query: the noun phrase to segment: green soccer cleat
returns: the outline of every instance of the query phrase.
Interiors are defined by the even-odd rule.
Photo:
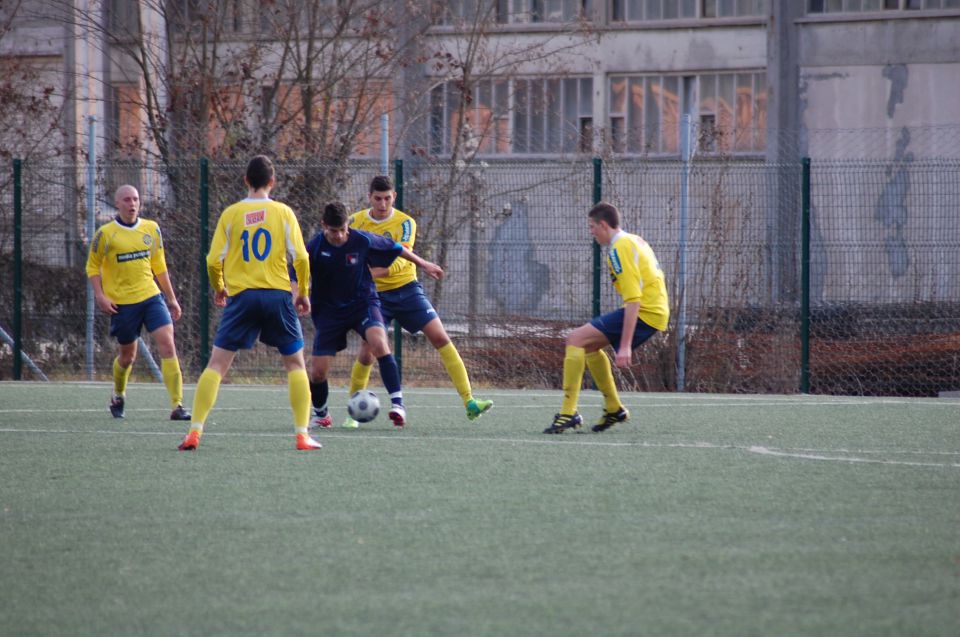
[[[602,432],[608,429],[618,423],[626,422],[629,418],[629,412],[625,407],[621,406],[615,411],[609,412],[605,411],[603,415],[596,424],[592,427],[592,431],[597,432]]]
[[[342,424],[341,427],[346,428],[355,429],[359,427],[359,422],[348,415],[346,419]]]
[[[472,399],[468,401],[466,408],[466,413],[469,420],[474,421],[489,410],[493,405],[493,400]]]
[[[549,434],[561,434],[568,429],[573,429],[581,427],[583,423],[583,418],[576,412],[573,414],[556,414],[553,421],[552,425],[545,429],[542,433]]]

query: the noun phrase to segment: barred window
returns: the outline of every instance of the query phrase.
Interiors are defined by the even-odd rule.
[[[693,112],[698,125],[698,151],[710,153],[761,153],[765,146],[766,105],[765,74],[760,72],[706,74],[687,78],[676,76],[611,76],[609,86],[609,119],[610,141],[614,152],[626,153],[679,155],[681,121],[683,112]],[[685,79],[693,80],[697,103],[687,104],[683,88]]]
[[[745,17],[766,15],[768,9],[767,0],[612,0],[610,18],[611,22],[632,22],[683,19]]]
[[[960,9],[960,0],[809,0],[808,7],[808,14],[869,12],[874,11],[902,11]]]
[[[439,84],[432,89],[428,149],[432,155],[449,154],[459,147],[464,152],[486,155],[507,154],[552,154],[590,152],[592,124],[592,78],[542,78],[513,80],[488,78],[476,82],[472,90],[466,91],[453,81]]]
[[[471,24],[477,22],[482,22],[503,24],[514,23],[567,22],[581,20],[591,19],[593,0],[448,0],[439,3],[434,16],[434,24],[445,25]]]

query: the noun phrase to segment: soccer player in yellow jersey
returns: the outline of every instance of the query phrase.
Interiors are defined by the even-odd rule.
[[[544,433],[559,434],[582,425],[584,421],[576,410],[584,372],[587,366],[604,398],[604,413],[591,430],[601,432],[630,418],[627,410],[620,402],[609,360],[602,349],[609,344],[614,348],[616,366],[627,367],[631,364],[632,351],[657,332],[666,330],[669,319],[669,306],[663,272],[653,251],[642,237],[621,231],[619,210],[609,203],[602,202],[595,205],[587,215],[590,232],[600,245],[609,246],[607,260],[614,287],[625,303],[621,309],[600,316],[572,331],[567,337],[563,373],[564,400],[561,409]]]
[[[446,332],[440,319],[417,279],[415,263],[405,259],[398,259],[388,268],[371,268],[381,302],[383,319],[387,326],[394,317],[403,328],[412,333],[422,331],[439,353],[444,366],[463,402],[468,419],[475,420],[492,407],[493,401],[474,398],[467,371],[459,353]],[[385,176],[377,176],[372,179],[369,190],[370,208],[354,213],[350,218],[350,227],[390,238],[412,251],[416,237],[416,222],[412,217],[393,207],[396,196],[392,180]],[[348,396],[366,387],[374,360],[374,356],[368,344],[363,342],[352,370]],[[356,421],[348,417],[344,427],[357,427]]]
[[[143,325],[154,338],[160,355],[162,376],[170,397],[172,420],[189,420],[190,416],[183,408],[182,374],[175,347],[173,322],[180,319],[181,311],[166,265],[162,238],[158,223],[139,217],[140,199],[137,189],[130,185],[122,185],[115,193],[116,218],[98,229],[93,238],[86,265],[86,273],[92,285],[97,306],[110,317],[110,335],[118,340],[119,352],[113,362],[114,392],[108,409],[115,418],[124,418],[126,387],[138,349],[138,340]]]
[[[318,449],[323,446],[308,434],[311,401],[309,383],[303,352],[303,335],[298,317],[310,313],[308,293],[310,276],[308,257],[298,221],[293,211],[285,204],[271,200],[269,194],[275,184],[275,173],[271,159],[259,154],[251,159],[246,169],[245,182],[249,189],[247,198],[226,208],[220,216],[206,260],[210,282],[215,292],[214,301],[218,307],[224,307],[209,362],[197,383],[190,429],[178,448],[183,451],[194,450],[198,447],[206,419],[215,403],[221,382],[230,368],[238,350],[252,348],[257,340],[278,349],[288,376],[288,392],[294,420],[296,447],[299,451]],[[287,264],[291,263],[302,286],[294,300]]]

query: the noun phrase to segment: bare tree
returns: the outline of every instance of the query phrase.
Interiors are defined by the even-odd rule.
[[[512,141],[498,127],[508,112],[496,112],[496,105],[477,104],[483,85],[494,83],[488,93],[496,92],[499,84],[509,92],[517,75],[534,69],[538,76],[562,77],[570,55],[581,52],[593,34],[585,18],[569,24],[567,29],[546,33],[531,39],[515,38],[497,26],[507,17],[499,14],[506,5],[496,0],[479,0],[465,4],[460,16],[445,15],[453,30],[450,36],[436,38],[432,43],[426,74],[434,89],[446,83],[449,111],[444,177],[431,185],[433,207],[421,227],[422,236],[432,242],[431,258],[445,267],[452,239],[466,228],[474,232],[482,221],[490,196],[503,196],[502,192],[486,193],[479,182],[484,166],[477,156],[484,152],[505,152],[498,145],[509,145]],[[438,157],[430,149],[414,146],[414,155]],[[438,303],[442,294],[442,281],[435,283],[433,297]],[[430,106],[420,106],[420,116],[429,116]],[[438,2],[441,10],[451,3]],[[486,101],[495,101],[494,95],[489,95]]]
[[[22,0],[0,0],[0,121],[4,122],[0,130],[0,159],[7,161],[13,158],[26,159],[57,156],[65,152],[62,121],[62,115],[65,102],[62,87],[56,80],[60,76],[59,69],[47,68],[41,60],[20,56],[14,30],[15,22],[23,13]]]

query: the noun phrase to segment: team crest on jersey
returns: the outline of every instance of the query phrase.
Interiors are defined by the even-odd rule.
[[[610,251],[609,255],[609,259],[611,266],[613,270],[617,275],[622,274],[622,265],[617,251],[615,249]]]
[[[244,220],[244,226],[250,226],[265,222],[265,216],[266,210],[262,209],[245,213]]]
[[[359,253],[347,253],[346,256],[346,264],[349,266],[354,266],[358,264],[359,260]]]
[[[150,246],[151,245],[153,241],[151,236],[149,235],[143,235],[143,243],[148,246]]]
[[[392,241],[393,239],[392,234],[388,231],[387,231],[382,235],[386,238]]]

